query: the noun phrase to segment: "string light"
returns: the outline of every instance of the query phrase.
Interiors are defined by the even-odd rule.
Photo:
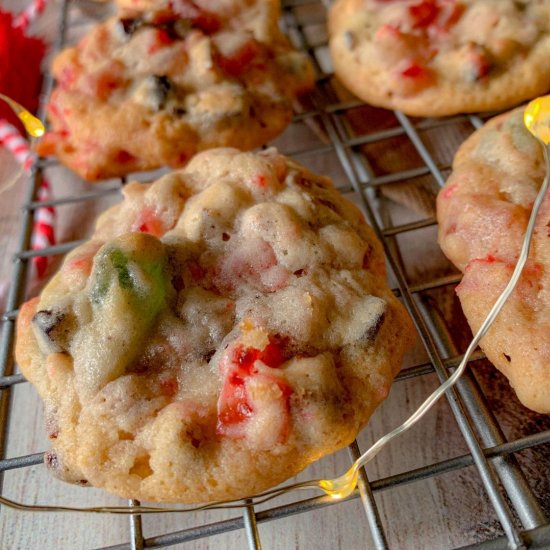
[[[250,499],[255,506],[292,491],[304,489],[321,489],[329,499],[340,500],[352,495],[358,482],[359,470],[377,455],[389,442],[415,425],[433,406],[459,379],[466,368],[469,359],[480,341],[485,335],[515,288],[529,255],[537,216],[549,187],[550,173],[550,96],[544,96],[529,103],[524,112],[524,123],[528,130],[542,144],[546,168],[545,178],[535,200],[523,241],[519,257],[509,282],[491,309],[483,323],[472,340],[460,364],[450,378],[435,390],[405,422],[381,438],[362,455],[354,463],[342,476],[332,479],[312,480],[289,485],[261,493]],[[12,508],[25,511],[106,513],[113,514],[140,514],[186,512],[193,512],[210,509],[228,509],[246,507],[250,505],[250,501],[238,500],[213,502],[208,504],[190,507],[131,506],[78,508],[58,506],[26,505],[0,496],[0,503]]]
[[[28,134],[33,137],[40,137],[44,135],[45,131],[45,127],[41,120],[34,116],[30,112],[17,102],[4,94],[0,93],[0,98],[7,103],[16,115],[19,118]]]

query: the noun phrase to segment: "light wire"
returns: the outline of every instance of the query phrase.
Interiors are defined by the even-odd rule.
[[[509,282],[498,298],[469,345],[460,363],[452,375],[427,398],[406,421],[381,438],[362,454],[342,476],[332,479],[311,480],[284,486],[261,493],[251,498],[252,504],[257,505],[292,491],[302,489],[320,489],[333,499],[345,498],[353,493],[357,483],[359,470],[375,457],[389,442],[413,427],[460,378],[467,366],[469,359],[481,340],[486,334],[512,293],[518,282],[529,256],[538,214],[548,190],[550,179],[550,146],[539,140],[543,148],[546,171],[544,179],[533,205],[518,259]],[[127,515],[137,514],[195,512],[201,510],[242,508],[250,505],[250,501],[232,500],[215,502],[203,505],[182,508],[153,506],[121,506],[75,507],[32,505],[20,503],[0,496],[0,504],[23,511],[46,512],[75,512],[121,514]]]

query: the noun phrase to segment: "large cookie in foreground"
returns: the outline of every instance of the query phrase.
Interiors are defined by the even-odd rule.
[[[505,109],[550,90],[550,1],[474,0],[337,0],[329,13],[330,47],[336,75],[356,96],[373,105],[400,110],[414,116],[441,116],[464,112]]]
[[[24,305],[18,318],[17,359],[24,374],[37,388],[46,403],[48,429],[54,450],[45,459],[59,477],[76,482],[85,481],[122,496],[157,501],[196,502],[247,496],[292,477],[311,462],[351,442],[387,393],[413,335],[410,320],[386,283],[383,251],[358,209],[339,194],[328,179],[314,175],[272,150],[257,155],[221,148],[196,155],[186,169],[167,175],[151,185],[131,183],[124,188],[125,200],[100,216],[93,239],[69,253],[62,267],[40,296]]]
[[[477,330],[509,280],[518,257],[531,209],[545,173],[541,144],[523,126],[523,109],[517,109],[492,120],[470,137],[460,148],[453,162],[453,172],[437,199],[437,212],[439,224],[439,242],[445,254],[465,274],[457,290],[464,312],[473,330]],[[550,413],[550,196],[547,195],[538,217],[530,256],[517,287],[486,336],[481,340],[481,347],[491,361],[509,380],[524,405],[538,412]]]
[[[191,3],[194,7],[183,14],[158,12],[124,11],[93,28],[76,46],[66,49],[54,59],[53,70],[57,83],[48,105],[49,131],[37,146],[41,155],[54,155],[87,180],[96,180],[164,166],[183,166],[196,151],[218,146],[233,146],[245,151],[261,146],[284,130],[292,118],[292,100],[313,85],[313,70],[306,54],[295,51],[278,27],[279,10],[275,1],[223,2],[215,13],[202,8],[199,2]]]

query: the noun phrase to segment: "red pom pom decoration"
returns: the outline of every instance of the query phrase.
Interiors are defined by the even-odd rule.
[[[14,16],[0,10],[0,92],[12,98],[33,113],[37,111],[41,84],[41,65],[46,47],[43,41],[37,38],[25,36],[23,26],[13,27]],[[0,102],[0,119],[4,118],[23,132],[23,126],[6,103]]]

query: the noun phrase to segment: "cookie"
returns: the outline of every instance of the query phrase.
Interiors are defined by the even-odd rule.
[[[230,10],[238,6],[242,8],[254,4],[258,7],[262,5],[268,6],[272,9],[278,10],[279,2],[268,0],[260,3],[256,0],[116,0],[116,4],[119,8],[124,9],[138,11],[163,11],[167,13],[177,14],[182,17],[188,17],[197,10],[203,10],[210,13],[219,13],[229,9]]]
[[[94,28],[74,47],[64,50],[54,60],[52,69],[58,83],[47,106],[50,130],[37,146],[41,155],[54,155],[87,180],[96,180],[164,166],[183,166],[196,151],[218,146],[233,146],[245,150],[256,148],[282,132],[292,118],[292,100],[313,85],[313,70],[306,55],[294,50],[278,27],[278,11],[276,2],[225,2],[215,13],[201,8],[197,1],[185,18],[164,12],[122,12]]]
[[[473,331],[477,330],[509,280],[518,257],[532,206],[545,174],[542,150],[538,142],[524,127],[521,108],[493,119],[469,138],[460,148],[453,162],[453,172],[437,199],[437,215],[439,223],[439,242],[445,254],[465,275],[456,290],[466,316]],[[522,403],[533,410],[544,413],[550,413],[550,196],[547,196],[538,216],[531,253],[518,285],[480,345],[490,360],[509,380]]]
[[[388,392],[414,334],[408,316],[387,285],[382,248],[357,208],[335,191],[329,179],[314,175],[271,149],[261,153],[241,153],[233,149],[214,149],[197,155],[185,169],[169,174],[152,184],[129,183],[124,190],[125,200],[100,216],[92,239],[72,251],[40,297],[24,304],[19,315],[16,354],[22,372],[35,385],[46,405],[48,430],[53,448],[46,456],[46,462],[61,479],[95,485],[126,498],[189,503],[243,497],[273,486],[298,473],[313,461],[350,443]]]
[[[505,109],[550,90],[550,1],[503,0],[337,0],[329,14],[330,47],[336,76],[355,94],[372,105],[399,110],[414,116],[442,116],[465,112]]]

